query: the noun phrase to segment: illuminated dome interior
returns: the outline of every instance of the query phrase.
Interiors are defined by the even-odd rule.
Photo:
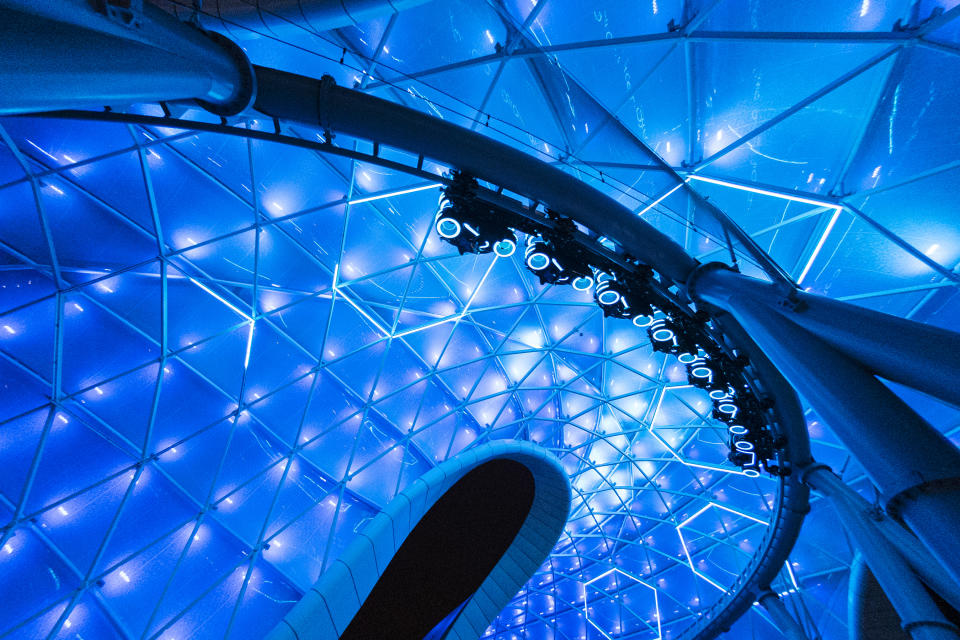
[[[244,114],[226,123],[192,106],[172,113],[207,129],[61,118],[3,118],[0,133],[0,575],[0,638],[258,638],[268,633],[383,506],[429,468],[472,446],[501,438],[535,442],[554,453],[570,476],[574,497],[568,525],[548,560],[486,632],[489,639],[677,638],[730,592],[765,547],[782,503],[783,479],[749,475],[729,461],[726,427],[675,357],[653,351],[646,330],[604,315],[589,291],[539,284],[521,255],[461,255],[433,229],[442,176],[453,170],[387,147],[373,160],[370,142],[337,135],[334,150],[320,148],[323,131]],[[960,22],[954,0],[816,2],[797,7],[770,0],[517,1],[437,0],[353,27],[315,34],[284,21],[246,28],[210,21],[243,46],[254,63],[337,81],[471,128],[555,164],[615,197],[703,261],[724,261],[760,278],[777,268],[809,290],[911,319],[957,330],[960,235],[952,206],[960,183],[960,132],[955,125],[960,87]],[[773,586],[805,626],[829,640],[847,637],[846,590],[852,551],[833,514],[814,499],[797,544]],[[817,415],[806,412],[814,456],[872,499],[869,481]],[[897,386],[904,399],[957,442],[958,410]],[[756,605],[722,638],[781,638],[767,614]],[[725,235],[715,216],[726,215],[742,227],[770,261]],[[157,105],[141,105],[132,111],[160,117]]]

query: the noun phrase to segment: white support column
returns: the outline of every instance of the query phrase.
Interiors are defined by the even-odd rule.
[[[800,625],[787,610],[784,604],[777,594],[769,590],[759,595],[758,599],[759,603],[765,608],[786,640],[809,640],[808,636]]]
[[[915,640],[959,640],[960,634],[957,628],[944,617],[905,558],[877,526],[870,509],[864,510],[862,503],[849,497],[849,489],[838,476],[826,467],[817,465],[804,471],[804,481],[828,498],[837,511],[842,524],[852,538],[881,587],[901,619],[903,628]]]

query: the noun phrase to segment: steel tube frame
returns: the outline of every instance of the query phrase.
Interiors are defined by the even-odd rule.
[[[897,382],[960,406],[960,334],[801,291],[793,291],[786,297],[781,289],[775,288],[760,281],[725,269],[711,267],[702,269],[690,288],[720,307],[735,306],[745,299],[760,301],[784,319],[804,329],[875,374],[892,381]]]
[[[828,468],[822,465],[814,465],[804,472],[804,481],[825,496],[835,508],[843,526],[850,534],[874,576],[901,618],[903,629],[909,633],[914,640],[957,640],[960,636],[957,627],[947,620],[924,588],[906,560],[876,526],[869,509],[865,511],[859,501],[850,499],[849,488]]]
[[[787,610],[784,604],[777,594],[768,590],[759,595],[758,601],[768,612],[779,630],[787,640],[809,640],[808,636],[800,625]]]
[[[191,18],[195,15],[199,18],[204,27],[222,29],[238,40],[245,40],[267,33],[280,37],[284,37],[323,32],[362,23],[423,4],[431,0],[207,0],[203,5],[203,12],[199,12],[184,0],[168,0],[171,13]]]
[[[683,283],[697,264],[677,243],[639,218],[629,209],[578,179],[523,152],[482,135],[415,110],[353,90],[337,86],[331,78],[319,80],[256,66],[259,93],[254,108],[268,116],[372,140],[396,148],[415,151],[540,202],[603,235],[614,239],[629,253],[647,264],[656,265],[657,270],[675,282]]]
[[[809,487],[802,482],[799,473],[794,472],[783,479],[783,491],[780,507],[781,515],[774,530],[770,532],[771,539],[763,556],[732,598],[717,602],[723,605],[719,611],[714,611],[715,606],[704,612],[694,627],[693,640],[709,640],[730,627],[740,616],[748,610],[759,596],[770,589],[770,585],[781,571],[798,536],[805,516],[809,511]],[[721,313],[713,318],[724,335],[729,337],[737,348],[748,355],[752,366],[765,386],[761,391],[771,394],[777,400],[774,409],[777,420],[777,434],[784,439],[787,459],[796,471],[812,464],[808,434],[801,404],[793,388],[744,329],[729,314]]]
[[[40,83],[33,93],[44,97],[42,104],[31,104],[21,93],[6,113],[89,104],[94,105],[199,98],[214,112],[236,107],[258,82],[262,87],[254,108],[276,119],[296,121],[424,154],[540,202],[617,241],[627,251],[678,284],[688,283],[693,298],[727,310],[756,345],[835,429],[883,493],[956,580],[960,574],[960,559],[953,557],[960,524],[960,452],[871,375],[877,374],[960,404],[960,369],[947,355],[960,352],[960,336],[803,293],[792,293],[785,308],[783,289],[744,276],[700,267],[681,247],[604,194],[564,172],[514,148],[408,108],[322,81],[259,67],[249,78],[236,50],[166,16],[151,15],[147,23],[170,27],[150,37],[104,21],[81,0],[67,0],[41,12],[24,0],[6,0],[3,17],[28,15],[37,24],[59,29],[71,44],[67,49],[41,50],[28,60]],[[51,91],[51,76],[65,70],[74,78],[78,71],[92,82]],[[20,53],[16,33],[0,49],[5,57]],[[90,51],[93,57],[77,61],[77,50]],[[186,49],[194,53],[185,65],[182,55]],[[843,389],[831,383],[835,378],[847,382]]]
[[[908,525],[959,584],[960,560],[955,553],[960,544],[960,451],[942,434],[913,411],[858,361],[785,316],[789,312],[781,308],[785,299],[773,285],[766,285],[727,270],[725,266],[713,264],[700,269],[687,285],[694,298],[730,312],[799,393],[824,418],[862,466],[886,500],[887,509],[897,509]],[[852,314],[862,320],[861,333],[868,336],[880,329],[903,322],[920,335],[932,328],[905,321],[877,320],[878,313]],[[849,305],[831,302],[826,308],[835,308],[840,316]],[[893,345],[892,367],[901,349]]]
[[[831,491],[835,494],[842,495],[847,504],[854,506],[864,513],[870,514],[873,525],[894,547],[906,561],[921,580],[954,608],[960,611],[960,587],[939,564],[917,538],[897,522],[885,514],[878,511],[853,489],[844,483],[831,483]]]
[[[144,6],[140,24],[125,25],[93,9],[94,3],[83,0],[58,0],[54,2],[37,2],[29,0],[1,0],[0,5],[0,85],[10,89],[0,92],[0,116],[83,106],[97,107],[166,100],[199,99],[205,107],[219,114],[230,115],[247,109],[254,94],[252,67],[240,48],[223,36],[203,32],[150,5]]]

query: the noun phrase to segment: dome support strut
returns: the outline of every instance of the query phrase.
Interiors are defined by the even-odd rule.
[[[858,461],[883,496],[888,510],[896,511],[953,578],[960,585],[960,559],[955,552],[960,544],[960,451],[946,437],[915,412],[875,376],[880,375],[955,403],[960,375],[954,354],[960,353],[960,335],[800,292],[785,299],[776,287],[733,272],[716,262],[699,268],[687,285],[694,300],[729,312],[793,386],[819,414]],[[927,371],[926,379],[919,376],[921,368]]]
[[[786,640],[810,640],[803,628],[787,610],[783,602],[775,592],[769,590],[760,594],[758,601],[767,611]]]
[[[887,538],[864,507],[863,500],[829,469],[821,465],[815,465],[804,472],[804,480],[816,490],[824,494],[837,511],[843,526],[849,534],[901,619],[902,628],[915,640],[958,640],[960,636],[957,627],[948,621],[923,586],[919,577],[911,568],[911,564],[898,548]]]
[[[94,9],[97,4],[86,0],[58,0],[52,3],[27,0],[4,0],[0,5],[0,87],[0,115],[82,107],[105,108],[144,102],[195,100],[218,115],[232,115],[247,109],[255,93],[253,70],[241,48],[220,34],[207,33],[148,4],[135,11],[109,11],[117,2],[105,2],[104,12]]]

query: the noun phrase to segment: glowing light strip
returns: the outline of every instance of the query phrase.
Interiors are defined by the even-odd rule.
[[[651,432],[655,428],[654,424],[657,418],[663,402],[667,389],[664,385],[659,391],[656,406],[649,422]]]
[[[663,447],[669,451],[676,461],[688,467],[697,468],[735,475],[746,475],[742,470],[715,465],[691,462],[682,458],[672,446],[663,439],[660,435],[656,433],[653,427],[649,427],[648,431],[654,438],[660,442]],[[656,461],[668,462],[672,462],[668,459],[664,459]]]
[[[222,303],[236,313],[252,323],[253,319],[251,316],[245,313],[221,296],[191,276],[187,278],[194,284]]]
[[[726,506],[716,503],[710,502],[675,527],[685,554],[687,558],[689,567],[693,573],[721,591],[726,591],[728,590],[698,571],[693,564],[691,556],[682,533],[681,528],[687,525],[702,514],[711,507],[717,508],[764,525],[769,527],[769,523]]]
[[[832,217],[816,246],[804,268],[797,280],[797,285],[801,284],[811,268],[814,262],[825,243],[830,233],[838,219],[841,212],[841,208],[836,208]]]
[[[794,572],[792,568],[788,559],[784,563],[791,581],[793,588],[779,594],[777,594],[781,596],[788,595],[791,593],[795,593],[800,591],[800,587],[797,580]]]
[[[393,334],[393,338],[401,338],[417,332],[437,327],[450,322],[461,319],[464,316],[461,314],[457,314],[434,322],[409,329]]]
[[[471,294],[464,306],[464,309],[459,313],[432,323],[409,329],[398,333],[394,333],[392,337],[397,338],[405,337],[414,333],[436,327],[451,322],[458,321],[467,315],[469,308],[480,289],[489,275],[500,256],[494,254],[494,259]]]
[[[642,210],[636,214],[637,216],[641,216],[660,203],[676,191],[683,186],[684,183],[680,183],[670,190],[658,198]]]
[[[386,337],[390,337],[390,332],[380,325],[378,321],[368,313],[356,302],[340,288],[338,281],[339,271],[339,262],[335,264],[333,275],[332,286],[333,291],[341,297],[359,313],[370,322]]]
[[[682,534],[678,527],[677,532],[679,537],[690,568],[693,574],[702,579],[719,590],[725,592],[728,590],[722,586],[705,575],[704,575],[697,571],[693,564],[692,559]]]
[[[769,196],[831,209],[839,209],[838,204],[797,196],[790,195],[757,188],[708,177],[693,174],[689,174],[686,178],[687,181],[694,180],[705,182],[738,190]]]
[[[695,180],[739,190],[777,198],[790,201],[802,203],[834,210],[834,214],[799,277],[797,281],[798,286],[802,282],[808,273],[836,222],[843,207],[834,203],[757,188],[689,173],[685,181]]]
[[[668,390],[678,388],[691,388],[693,385],[675,385],[677,386],[664,385],[659,395],[657,404],[648,423],[648,432],[679,462],[685,466],[736,475],[745,475],[743,470],[714,465],[693,462],[683,459],[677,451],[662,437],[656,431],[656,427],[653,426],[662,403],[664,395]],[[669,462],[669,460],[664,460],[664,462]]]
[[[435,183],[429,185],[402,190],[394,192],[350,200],[346,203],[349,205],[359,204],[378,200],[407,194],[426,190],[442,186],[440,183]]]
[[[655,640],[661,640],[663,636],[662,633],[659,603],[658,590],[654,587],[642,580],[618,568],[613,568],[581,585],[585,620],[598,630],[603,636],[609,640],[615,640],[598,625],[590,620],[588,610],[588,601],[586,587],[591,584],[613,573],[618,573],[652,590],[654,595],[655,613],[658,635]],[[596,590],[605,595],[609,595],[604,592]],[[650,625],[644,621],[644,624]]]
[[[463,311],[461,312],[461,316],[465,315],[482,286],[500,257],[494,254],[494,259],[491,263],[479,282],[472,292],[464,307]]]
[[[694,514],[690,516],[681,523],[676,526],[679,528],[685,526],[708,509],[712,507],[718,508],[733,514],[753,521],[768,526],[768,522],[718,503],[709,502],[706,505]]]
[[[344,292],[340,289],[336,288],[337,293],[345,300],[359,313],[376,327],[386,337],[390,337],[390,332],[383,327],[357,303],[353,300]]]
[[[386,337],[398,338],[454,321],[462,319],[468,312],[470,306],[481,287],[491,272],[499,257],[495,255],[494,259],[477,285],[460,313],[429,324],[392,334],[339,287],[337,281],[339,270],[339,262],[335,265],[333,277],[333,287],[337,294],[342,297],[359,313],[370,322]]]
[[[59,163],[61,161],[57,157],[51,154],[29,139],[25,139],[25,141],[46,156],[51,159]]]
[[[249,324],[249,328],[247,340],[246,347],[244,362],[244,367],[245,371],[248,368],[250,359],[252,344],[255,323],[252,319]]]

